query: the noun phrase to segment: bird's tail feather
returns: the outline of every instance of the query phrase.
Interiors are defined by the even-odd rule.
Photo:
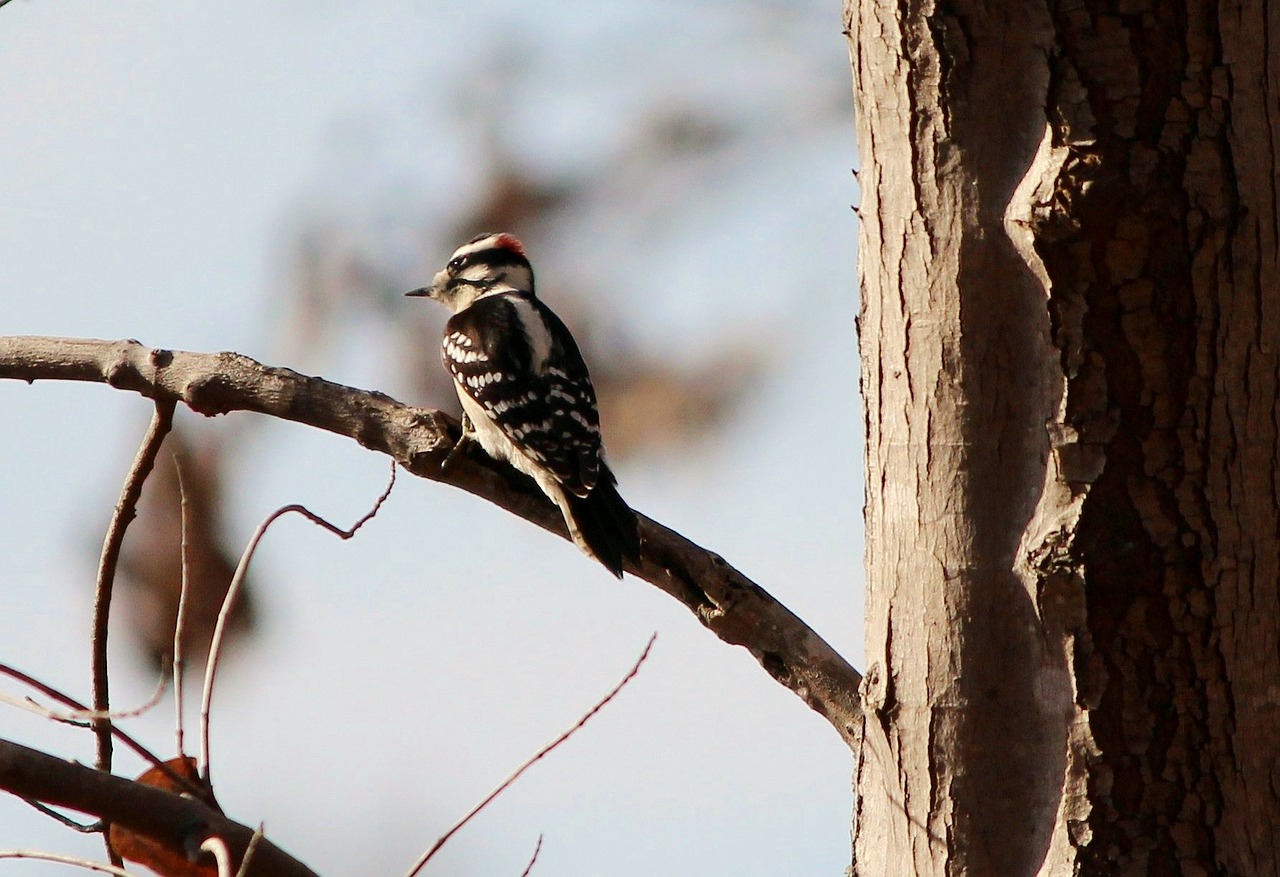
[[[596,559],[618,578],[622,578],[624,561],[639,562],[640,547],[637,516],[621,497],[611,478],[602,478],[586,498],[567,494],[570,531],[579,548]]]

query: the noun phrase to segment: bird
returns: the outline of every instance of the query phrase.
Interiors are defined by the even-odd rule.
[[[639,564],[640,545],[638,517],[618,493],[616,478],[605,459],[596,394],[579,347],[564,322],[535,294],[534,274],[522,243],[510,233],[481,233],[457,248],[430,284],[405,295],[432,298],[453,310],[445,326],[441,350],[443,365],[452,378],[463,410],[462,436],[441,465],[445,465],[472,440],[494,459],[506,462],[529,477],[560,510],[572,540],[579,549],[621,580],[626,563]]]

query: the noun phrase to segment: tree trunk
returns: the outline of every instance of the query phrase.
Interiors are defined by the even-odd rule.
[[[846,0],[861,155],[861,345],[867,429],[867,673],[856,785],[855,870],[871,874],[1280,874],[1280,403],[1280,164],[1280,10],[1260,3],[1008,3]]]

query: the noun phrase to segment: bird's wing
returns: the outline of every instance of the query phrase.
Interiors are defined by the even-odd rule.
[[[442,350],[443,360],[460,391],[472,398],[520,451],[550,472],[567,492],[586,497],[598,482],[601,470],[601,441],[595,393],[579,350],[557,317],[538,301],[531,302],[555,328],[541,368],[534,370],[529,366],[536,352],[526,333],[516,304],[501,295],[480,300],[448,321]]]

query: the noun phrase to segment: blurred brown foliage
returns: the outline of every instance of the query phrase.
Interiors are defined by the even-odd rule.
[[[182,496],[184,490],[188,507],[188,595],[184,623],[183,648],[189,667],[201,667],[239,556],[221,533],[223,483],[227,476],[220,448],[211,437],[197,441],[179,424],[175,424],[145,485],[134,524],[128,530],[121,554],[120,568],[125,586],[120,604],[130,633],[151,664],[161,666],[172,653],[181,584]],[[255,613],[251,585],[247,580],[228,622],[229,647],[254,629]],[[175,457],[183,468],[181,492]]]
[[[377,319],[394,340],[396,380],[412,390],[412,402],[453,411],[459,406],[439,359],[439,336],[447,314],[439,308],[405,307],[400,295],[434,273],[454,246],[482,232],[511,231],[526,243],[538,269],[540,254],[554,254],[553,241],[579,206],[612,180],[608,169],[552,181],[537,178],[493,141],[476,151],[490,158],[482,193],[462,215],[447,219],[445,234],[420,233],[418,248],[425,255],[417,276],[401,278],[359,229],[319,218],[304,226],[294,243],[282,344],[303,356],[331,350],[354,314]],[[765,362],[761,347],[727,339],[688,362],[636,353],[624,326],[597,306],[602,299],[591,288],[559,286],[552,293],[555,309],[574,332],[590,368],[600,402],[608,449],[615,460],[636,453],[685,447],[710,435],[721,425],[762,372]],[[646,123],[630,148],[616,162],[633,165],[675,153],[698,152],[716,147],[732,134],[705,121],[674,113]]]

